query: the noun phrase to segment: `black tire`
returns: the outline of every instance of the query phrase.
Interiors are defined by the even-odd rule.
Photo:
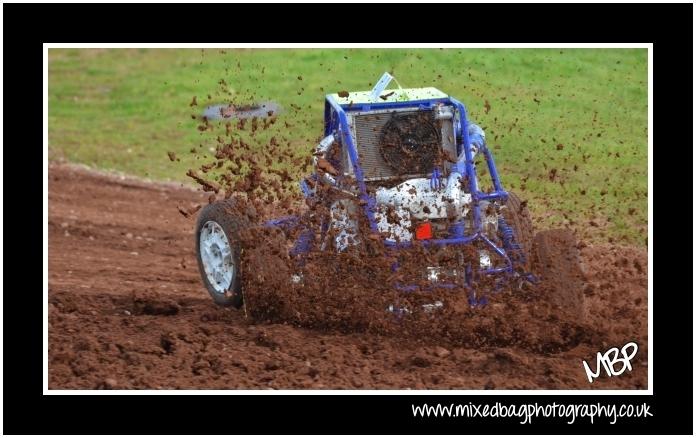
[[[249,227],[250,223],[247,217],[239,213],[236,203],[232,198],[206,205],[199,214],[195,231],[195,248],[200,275],[207,290],[215,303],[221,306],[239,308],[243,305],[240,256],[242,250],[241,245],[240,232]],[[226,236],[232,249],[232,262],[235,268],[235,275],[224,293],[217,291],[210,282],[204,268],[200,251],[200,239],[202,229],[209,221],[213,221],[220,225]]]
[[[502,212],[504,218],[508,225],[513,228],[516,242],[521,245],[522,251],[521,251],[524,261],[517,264],[526,272],[531,272],[531,257],[532,243],[534,235],[533,227],[530,215],[525,202],[523,203],[515,193],[509,191],[507,202]]]
[[[560,229],[539,232],[534,238],[533,251],[533,269],[538,278],[541,291],[548,295],[549,301],[565,310],[571,318],[582,321],[585,315],[584,306],[584,299],[585,279],[580,264],[579,253],[574,235],[569,231]]]

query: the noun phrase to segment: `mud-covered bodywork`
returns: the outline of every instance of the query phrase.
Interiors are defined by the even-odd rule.
[[[486,145],[483,129],[468,120],[464,103],[434,88],[398,89],[374,99],[369,91],[326,95],[324,118],[324,138],[317,147],[313,158],[316,171],[299,183],[305,196],[312,202],[325,202],[331,211],[319,230],[306,230],[300,233],[292,253],[300,254],[314,248],[341,252],[361,243],[365,237],[378,238],[388,247],[398,251],[418,243],[428,246],[459,248],[475,249],[476,258],[467,257],[468,266],[460,266],[462,272],[475,270],[478,274],[519,277],[524,260],[524,254],[512,227],[508,225],[502,213],[509,195],[502,187],[493,157]],[[475,161],[479,154],[486,164],[492,190],[482,192]],[[435,284],[441,283],[437,266],[424,266],[424,274]],[[286,218],[268,223],[275,226],[290,226],[294,219]],[[470,275],[462,275],[461,280],[469,282]]]

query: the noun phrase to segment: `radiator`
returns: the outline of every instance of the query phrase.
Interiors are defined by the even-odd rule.
[[[380,151],[380,141],[382,130],[392,116],[394,110],[388,112],[384,111],[366,112],[349,114],[349,123],[351,127],[351,131],[358,153],[359,163],[366,181],[376,181],[386,179],[424,177],[429,176],[430,170],[426,173],[420,172],[411,172],[406,168],[397,173],[384,159]],[[451,119],[436,120],[436,123],[439,127],[443,150],[451,157],[456,158],[456,147],[454,139],[454,131]],[[433,114],[433,110],[420,110],[408,109],[398,111],[399,116],[416,115],[426,111]],[[352,169],[346,153],[344,157],[344,169]],[[449,165],[446,165],[444,171],[448,171]]]

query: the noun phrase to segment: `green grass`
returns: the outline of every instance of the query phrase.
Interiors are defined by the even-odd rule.
[[[206,161],[200,155],[187,153],[193,146],[204,152],[215,144],[210,135],[202,135],[191,116],[207,103],[275,100],[285,109],[274,128],[258,135],[259,147],[272,135],[284,137],[286,146],[309,152],[321,135],[324,93],[369,89],[384,71],[391,71],[404,87],[435,86],[466,103],[471,118],[484,127],[505,187],[526,197],[540,227],[571,225],[590,241],[616,241],[644,245],[647,234],[647,49],[320,49],[286,50],[112,49],[108,50],[50,49],[49,54],[49,157],[156,179],[186,180],[185,171]],[[176,152],[181,161],[170,162],[166,152]],[[189,107],[192,97],[197,95],[198,107]],[[556,180],[548,178],[552,168],[557,170]],[[283,121],[293,126],[285,131]],[[591,220],[600,226],[586,226]],[[228,87],[218,84],[223,78]]]

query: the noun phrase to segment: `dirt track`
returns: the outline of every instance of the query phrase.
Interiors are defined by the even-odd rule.
[[[519,346],[467,348],[421,338],[415,340],[397,336],[310,330],[283,324],[254,324],[240,311],[215,307],[201,284],[193,250],[193,217],[187,219],[176,210],[204,203],[208,196],[193,190],[101,175],[65,165],[51,165],[49,169],[49,389],[267,389],[406,389],[550,389],[647,388],[647,254],[644,249],[590,245],[581,249],[589,284],[585,294],[591,342],[582,342],[565,351],[546,353]],[[590,386],[581,362],[587,359],[594,368],[595,353],[633,341],[639,345],[639,352],[632,362],[633,370],[618,377],[602,376]],[[483,318],[494,308],[478,310]]]

